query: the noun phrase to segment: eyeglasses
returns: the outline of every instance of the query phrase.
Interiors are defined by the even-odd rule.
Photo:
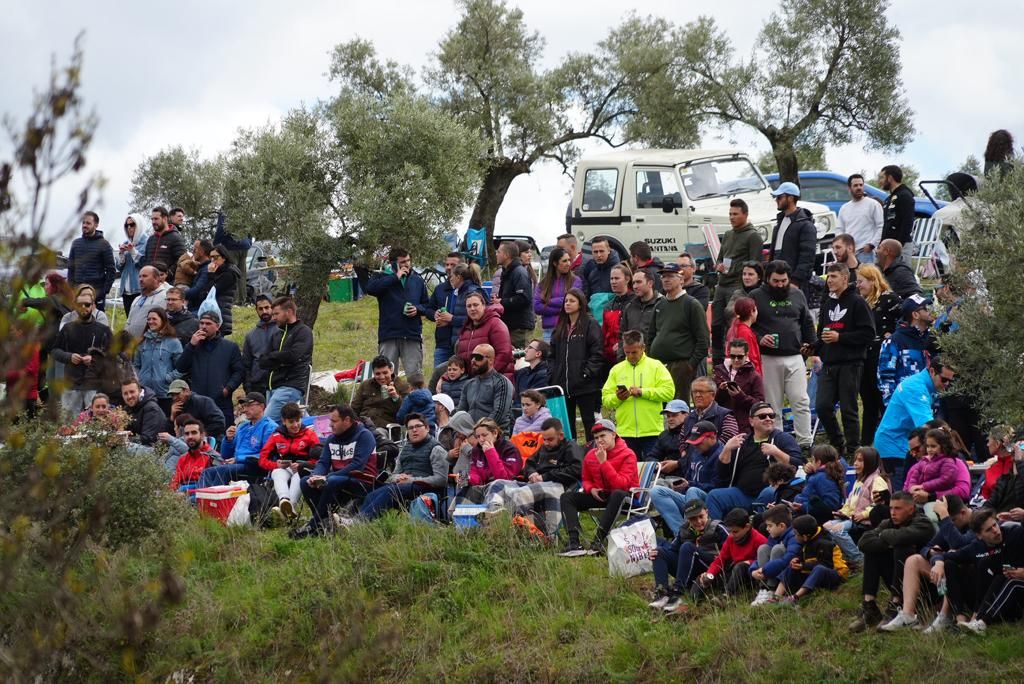
[[[475,361],[481,361],[490,357],[485,356],[481,354],[473,353],[475,354],[471,354],[471,359]]]
[[[775,413],[765,413],[763,414],[758,414],[752,417],[761,420],[773,420],[777,417]]]
[[[745,354],[730,354],[729,357],[732,360],[741,360],[747,357],[746,356]]]
[[[956,378],[954,377],[949,377],[941,375],[937,378],[943,383],[941,384],[945,385],[951,382]]]
[[[136,227],[136,223],[132,222],[126,222],[124,225],[125,228],[132,227],[132,228]]]
[[[407,425],[407,431],[410,430],[414,430],[425,429],[426,427],[424,424],[420,423],[418,424],[413,424]]]

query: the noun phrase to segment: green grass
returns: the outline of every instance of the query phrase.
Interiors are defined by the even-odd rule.
[[[974,681],[982,671],[986,681],[1022,681],[1024,670],[1019,653],[1019,626],[992,628],[985,638],[950,635],[927,639],[919,633],[851,635],[844,629],[858,605],[858,578],[834,594],[819,595],[800,608],[752,607],[740,599],[719,607],[704,603],[683,620],[655,615],[646,607],[651,576],[627,580],[608,577],[605,559],[566,559],[511,532],[505,520],[491,528],[466,531],[423,526],[393,515],[373,523],[359,525],[334,538],[291,541],[280,531],[227,530],[207,521],[192,521],[160,548],[126,553],[121,571],[135,576],[159,567],[164,558],[187,559],[185,604],[173,610],[137,657],[138,671],[153,681],[177,676],[217,682],[279,679],[345,681],[441,680],[461,682],[792,681]]]

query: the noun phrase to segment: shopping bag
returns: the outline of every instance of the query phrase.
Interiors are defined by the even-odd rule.
[[[657,547],[656,534],[652,523],[647,517],[634,519],[611,531],[608,537],[607,552],[610,576],[618,576],[629,577],[652,572],[652,562],[649,558],[650,551]]]
[[[236,498],[235,503],[227,519],[226,524],[228,527],[235,526],[251,526],[251,521],[249,509],[250,503],[250,495],[248,492]]]
[[[205,299],[200,305],[197,313],[197,317],[201,317],[204,313],[215,313],[219,319],[221,316],[221,312],[216,299],[216,286],[213,286]]]

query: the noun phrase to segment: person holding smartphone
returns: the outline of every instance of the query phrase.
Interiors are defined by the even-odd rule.
[[[275,517],[290,520],[296,517],[295,506],[298,502],[302,475],[308,473],[314,468],[322,450],[317,434],[312,427],[304,427],[302,423],[302,411],[297,403],[291,402],[281,408],[281,423],[261,449],[258,463],[261,468],[270,474],[279,502],[271,511]]]
[[[757,402],[765,400],[763,380],[761,376],[756,370],[749,356],[750,346],[744,339],[733,339],[728,346],[728,355],[724,362],[714,367],[714,380],[717,387],[715,401],[721,406],[731,410],[736,420],[739,433],[745,433],[750,429],[749,410]]]

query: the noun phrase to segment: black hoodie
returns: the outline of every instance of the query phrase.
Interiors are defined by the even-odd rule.
[[[875,339],[874,316],[866,300],[857,293],[855,286],[850,286],[835,299],[830,294],[825,297],[820,308],[817,330],[818,339],[815,345],[815,353],[820,356],[823,364],[827,366],[850,365],[863,363],[869,346]],[[820,339],[825,329],[834,330],[839,334],[838,341],[827,345]]]
[[[168,421],[157,401],[156,393],[148,388],[142,388],[139,399],[134,408],[125,404],[124,409],[132,419],[127,429],[137,437],[134,441],[146,446],[152,446],[158,439],[157,434],[168,430]]]
[[[561,484],[567,489],[577,484],[581,477],[583,456],[581,447],[575,442],[570,440],[563,440],[555,450],[549,450],[543,446],[525,462],[521,475],[525,480],[535,473],[540,474],[545,482],[555,482]]]
[[[103,382],[101,364],[95,363],[89,365],[72,363],[72,354],[89,355],[93,349],[106,353],[109,349],[112,339],[112,331],[108,326],[96,321],[92,316],[87,322],[77,320],[67,324],[58,333],[51,353],[55,360],[66,365],[65,376],[71,381],[73,390],[100,390]]]

